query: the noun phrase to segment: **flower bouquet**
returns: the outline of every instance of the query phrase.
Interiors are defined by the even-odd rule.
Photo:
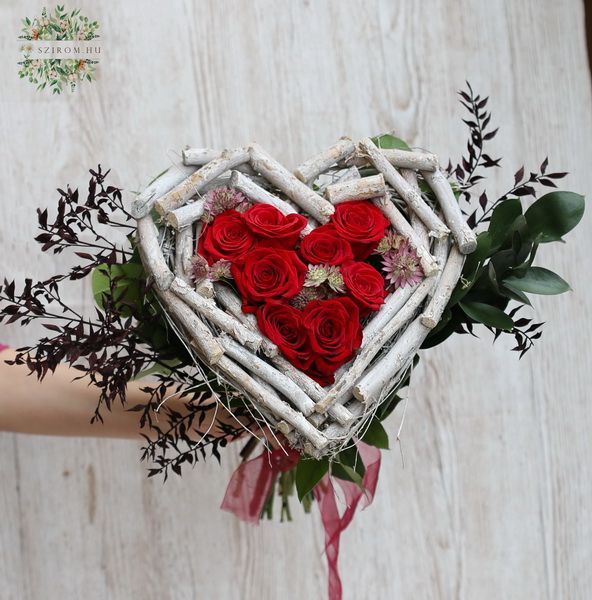
[[[99,389],[100,399],[92,419],[98,422],[114,402],[126,402],[126,387],[131,380],[144,379],[147,402],[127,408],[137,413],[145,441],[142,458],[151,463],[148,476],[178,474],[210,455],[217,457],[229,441],[244,439],[241,464],[233,476],[221,506],[249,522],[272,516],[279,501],[281,519],[290,518],[290,500],[295,494],[307,512],[316,501],[325,527],[330,597],[340,598],[341,586],[337,569],[339,538],[361,502],[370,503],[377,484],[381,449],[389,448],[389,437],[382,423],[398,405],[421,351],[443,342],[454,333],[471,333],[481,324],[495,336],[510,335],[515,339],[514,350],[523,355],[541,335],[541,325],[520,313],[531,305],[527,294],[559,294],[570,288],[560,276],[534,263],[539,244],[560,241],[583,216],[584,200],[578,193],[555,191],[538,197],[540,187],[553,187],[567,173],[550,171],[546,158],[535,173],[519,169],[508,192],[493,201],[482,189],[483,171],[501,165],[484,148],[498,131],[491,129],[487,101],[468,88],[459,95],[469,113],[467,151],[458,163],[442,168],[436,155],[413,149],[390,133],[354,143],[347,137],[290,172],[256,144],[235,150],[185,149],[182,162],[160,175],[127,206],[120,188],[107,184],[108,171],[92,170],[86,201],[73,189],[60,190],[56,219],[51,222],[47,210],[38,210],[42,251],[74,250],[81,262],[66,273],[38,282],[27,280],[19,293],[13,280],[0,286],[1,322],[26,324],[39,319],[51,333],[32,346],[19,349],[14,361],[42,378],[63,362],[83,373]],[[62,300],[61,283],[91,277],[97,309],[93,318],[81,315]],[[221,410],[231,418],[218,420]],[[251,458],[258,444],[263,451]]]

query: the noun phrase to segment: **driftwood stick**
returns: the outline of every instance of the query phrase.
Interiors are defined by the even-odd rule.
[[[185,331],[191,344],[195,349],[201,359],[212,365],[216,365],[225,352],[205,323],[196,315],[186,303],[175,295],[172,291],[166,290],[158,290],[157,292],[167,310],[175,320]]]
[[[278,162],[269,155],[256,143],[249,148],[252,166],[306,212],[321,223],[326,223],[335,210],[331,204],[297,178]]]
[[[416,250],[419,257],[422,268],[426,276],[430,276],[438,272],[439,268],[436,261],[427,248],[423,244],[421,239],[404,216],[389,198],[387,197],[381,199],[373,199],[374,204],[379,207],[390,221],[396,231],[408,239]]]
[[[143,263],[149,274],[153,279],[156,286],[159,290],[168,290],[175,277],[169,268],[165,260],[160,246],[159,237],[159,232],[150,215],[140,218],[137,222],[137,234],[138,244]]]
[[[367,345],[368,340],[372,339],[376,333],[383,329],[402,308],[415,292],[419,284],[414,285],[407,285],[406,287],[397,289],[387,298],[385,302],[364,328],[363,334],[362,347]]]
[[[176,232],[175,239],[175,274],[182,279],[185,283],[190,284],[192,280],[191,277],[191,260],[194,253],[193,230],[193,226],[188,226]]]
[[[311,158],[298,166],[294,171],[295,176],[300,180],[307,184],[313,181],[323,172],[336,163],[348,157],[354,153],[356,148],[351,139],[347,137],[342,137],[339,141],[320,154]]]
[[[218,158],[222,155],[222,151],[209,148],[195,148],[187,147],[182,151],[183,163],[185,165],[198,166],[202,166],[213,160]],[[253,175],[256,173],[248,163],[236,166],[236,170],[240,171],[246,174]]]
[[[214,283],[214,292],[216,300],[231,314],[253,333],[259,340],[259,345],[266,356],[271,357],[277,356],[279,352],[277,346],[259,332],[255,315],[243,313],[241,300],[229,287],[220,283]]]
[[[140,193],[137,195],[132,204],[130,212],[134,218],[139,219],[150,213],[156,201],[186,179],[196,171],[195,167],[174,164],[169,169],[159,176]]]
[[[417,214],[412,212],[410,216],[410,222],[412,227],[421,241],[424,246],[428,249],[430,248],[430,239],[429,232],[422,220],[416,215]]]
[[[428,305],[421,316],[421,323],[432,330],[439,322],[462,273],[465,257],[456,246],[453,246],[447,260],[432,297]]]
[[[182,155],[183,165],[202,166],[215,159],[219,158],[222,153],[220,150],[209,148],[194,148],[188,147],[182,150]]]
[[[353,392],[356,398],[365,403],[372,403],[379,400],[382,392],[393,378],[410,364],[430,330],[422,324],[419,317],[411,323],[392,347],[358,382],[354,387]]]
[[[410,218],[410,222],[413,228],[416,232],[426,248],[430,249],[430,244],[429,231],[423,222],[414,211],[411,211]],[[415,171],[408,169],[401,169],[401,174],[410,186],[415,189],[419,190],[417,175]]]
[[[351,438],[353,434],[361,429],[364,423],[363,419],[354,425],[342,425],[338,423],[332,423],[327,426],[323,432],[332,446],[339,446]],[[349,404],[347,408],[352,414],[354,419],[359,419],[367,409],[365,405],[356,400]],[[314,449],[310,449],[309,454],[314,458],[318,459],[322,458],[324,453],[318,451]],[[317,416],[323,419],[323,415],[318,414]]]
[[[239,165],[249,160],[249,154],[247,150],[243,148],[224,151],[220,157],[209,162],[175,187],[161,198],[155,202],[155,206],[159,214],[163,215],[184,205],[189,198],[201,191],[204,186],[227,171],[233,169]]]
[[[391,165],[398,168],[426,171],[435,171],[439,165],[438,157],[434,154],[425,152],[420,152],[397,149],[379,149]]]
[[[385,179],[397,192],[405,202],[411,211],[415,212],[426,225],[430,231],[430,235],[434,237],[443,237],[449,234],[450,230],[439,218],[425,202],[418,187],[414,187],[408,183],[402,175],[392,166],[370,138],[366,138],[360,142],[360,147],[369,157],[374,166],[383,174]]]
[[[166,222],[174,228],[174,229],[179,230],[187,227],[202,217],[204,210],[204,202],[202,199],[198,199],[166,214]]]
[[[285,421],[315,446],[318,450],[322,450],[328,443],[327,438],[306,419],[303,414],[296,411],[286,402],[282,400],[278,401],[277,395],[268,393],[267,389],[259,383],[248,373],[227,356],[222,356],[217,363],[218,370],[238,388],[243,390],[247,395],[252,397],[263,408],[272,412],[276,417]]]
[[[216,298],[220,304],[237,318],[242,321],[244,325],[261,337],[261,348],[281,373],[290,379],[310,398],[315,402],[319,402],[325,397],[326,391],[315,381],[294,366],[282,356],[278,352],[277,346],[259,332],[256,317],[251,314],[242,313],[240,298],[227,286],[216,282],[214,286]],[[345,425],[352,421],[352,414],[344,406],[336,406],[328,413],[339,422]]]
[[[312,414],[314,410],[315,404],[293,381],[284,375],[274,367],[226,336],[220,337],[220,342],[227,355],[248,370],[252,375],[262,379],[287,398],[306,416]]]
[[[328,407],[345,400],[349,397],[357,380],[365,373],[368,366],[374,358],[391,338],[406,324],[410,321],[434,285],[436,279],[430,278],[424,280],[415,290],[410,298],[390,320],[386,325],[372,332],[358,353],[353,363],[335,385],[331,388],[322,402],[317,403],[315,410],[322,413],[326,411]]]
[[[383,175],[380,172],[378,175],[370,176],[358,179],[351,180],[328,185],[325,191],[326,198],[334,205],[346,201],[366,199],[386,195],[386,188]]]
[[[213,299],[214,295],[213,282],[207,277],[202,280],[195,283],[195,288],[196,292],[202,296]],[[195,222],[193,226],[195,229],[195,234],[194,238],[196,242],[199,238],[201,234],[203,226],[203,222],[201,220]],[[193,248],[193,255],[196,251],[195,245]]]
[[[260,349],[260,338],[254,334],[232,315],[220,309],[212,299],[205,298],[196,292],[179,278],[175,278],[171,285],[171,291],[178,297],[183,300],[186,304],[220,329],[229,334],[242,344],[256,351]]]
[[[289,204],[260,186],[249,177],[235,170],[232,172],[229,184],[232,187],[240,191],[254,203],[267,203],[273,205],[284,214],[291,214],[299,212]]]
[[[326,189],[329,185],[332,185],[361,178],[359,171],[355,166],[347,168],[343,168],[332,174],[329,181],[322,182],[319,186],[318,193],[320,194],[324,194]]]
[[[472,229],[468,226],[463,216],[457,200],[449,183],[442,171],[438,169],[435,172],[423,171],[422,174],[425,180],[434,192],[444,214],[446,221],[450,229],[462,254],[468,254],[474,251],[477,246],[476,236]]]

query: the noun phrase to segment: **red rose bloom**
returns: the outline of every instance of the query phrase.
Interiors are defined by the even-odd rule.
[[[244,217],[245,221],[251,230],[259,239],[261,243],[267,246],[280,247],[286,248],[295,246],[301,231],[307,226],[307,220],[305,216],[296,213],[285,215],[275,207],[269,204],[256,204],[244,213]]]
[[[296,252],[279,248],[257,247],[241,257],[231,265],[231,272],[242,298],[244,312],[255,312],[258,305],[268,300],[275,299],[289,299],[293,297],[302,289],[307,270],[307,268],[298,257]]]
[[[341,273],[346,287],[349,293],[360,309],[360,317],[365,316],[371,312],[378,310],[380,306],[384,303],[384,298],[386,294],[385,286],[385,282],[381,274],[373,267],[370,264],[362,262],[351,262],[341,267]]]
[[[334,374],[337,369],[352,358],[356,350],[360,347],[362,339],[362,330],[359,320],[359,313],[357,305],[349,298],[345,297],[331,299],[311,301],[303,311],[303,323],[308,330],[313,360],[306,373],[322,385],[328,385],[334,383]]]
[[[234,210],[228,210],[215,217],[211,224],[204,225],[203,232],[198,241],[198,253],[207,259],[209,266],[221,259],[232,261],[237,259],[253,247],[256,240],[254,235],[247,226],[241,213]]]
[[[361,200],[359,201],[344,202],[337,205],[331,220],[337,231],[342,237],[350,241],[355,260],[365,260],[376,247],[379,241],[384,237],[386,229],[391,225],[381,210],[369,201]]]
[[[317,228],[303,238],[300,245],[299,254],[305,262],[312,264],[318,264],[339,265],[353,260],[353,253],[350,244],[347,240],[343,239],[332,224],[327,224]]]
[[[312,360],[308,332],[303,325],[302,312],[291,306],[277,301],[271,300],[258,308],[256,315],[259,328],[272,342],[276,344],[282,353],[294,366],[303,371],[309,367]]]

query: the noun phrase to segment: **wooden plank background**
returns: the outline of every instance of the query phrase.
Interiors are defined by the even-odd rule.
[[[98,81],[57,98],[41,94],[16,77],[19,19],[39,12],[40,3],[0,1],[1,53],[0,131],[2,202],[0,225],[0,277],[46,276],[59,262],[39,253],[34,241],[36,206],[54,206],[58,184],[86,185],[86,169],[99,162],[111,167],[118,184],[133,191],[166,166],[183,145],[235,146],[256,139],[291,166],[345,134],[357,137],[392,129],[412,143],[457,158],[466,140],[455,93],[468,78],[477,90],[490,97],[495,121],[502,126],[491,153],[504,155],[503,165],[488,187],[499,194],[511,186],[514,169],[537,166],[548,152],[552,166],[572,171],[564,186],[585,193],[592,183],[592,108],[582,0],[459,1],[291,0],[234,0],[94,2],[79,0],[76,6],[100,21],[104,53]],[[462,336],[425,355],[412,386],[403,437],[404,469],[397,448],[385,455],[377,500],[344,535],[341,561],[347,598],[490,599],[587,599],[592,597],[592,511],[590,365],[590,214],[566,246],[542,250],[545,263],[569,279],[575,291],[561,298],[536,298],[536,315],[548,322],[540,344],[521,361],[503,345]],[[165,485],[146,478],[135,442],[37,438],[0,434],[0,596],[4,599],[233,599],[324,598],[325,568],[318,516],[249,528],[217,509],[229,475],[238,460],[235,454],[226,454],[221,470],[213,462]],[[40,332],[2,329],[1,336],[13,344],[31,340]],[[84,307],[91,305],[88,289],[75,285],[70,297]],[[400,412],[388,422],[392,434],[399,428]]]

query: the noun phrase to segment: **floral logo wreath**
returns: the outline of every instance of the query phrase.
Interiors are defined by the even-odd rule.
[[[24,43],[21,47],[24,60],[19,62],[20,69],[18,73],[21,79],[27,78],[30,82],[36,85],[38,91],[46,88],[51,89],[53,94],[60,94],[67,85],[73,92],[78,83],[86,80],[90,82],[95,79],[95,75],[97,60],[91,60],[87,58],[58,58],[36,59],[30,58],[34,48],[32,43]],[[98,21],[91,21],[77,9],[69,13],[64,9],[64,5],[58,5],[52,15],[44,7],[40,16],[32,19],[26,17],[22,22],[22,33],[18,39],[32,41],[45,41],[49,42],[62,41],[89,41],[99,37],[96,33],[99,27]]]

